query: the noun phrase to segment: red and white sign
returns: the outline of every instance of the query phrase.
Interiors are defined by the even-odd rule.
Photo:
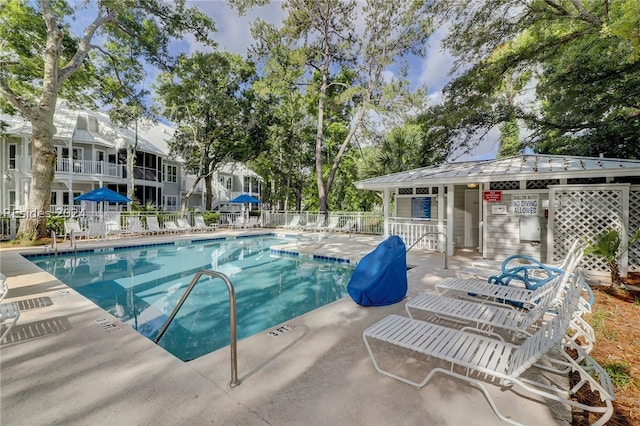
[[[502,201],[502,191],[484,191],[483,194],[483,200],[487,202],[498,202]]]

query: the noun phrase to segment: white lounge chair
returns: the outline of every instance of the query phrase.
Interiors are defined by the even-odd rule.
[[[426,293],[410,300],[405,304],[405,308],[410,317],[430,320],[445,319],[482,329],[493,331],[497,329],[509,331],[517,339],[527,336],[544,320],[546,314],[554,311],[561,298],[565,296],[561,290],[565,288],[574,274],[582,256],[576,256],[562,274],[554,279],[553,288],[542,295],[530,309],[515,309],[512,305],[506,304],[485,303],[480,301],[452,298],[430,293]],[[567,337],[577,342],[579,338],[584,351],[590,353],[596,340],[594,330],[582,318],[583,311],[579,309],[574,313],[571,323],[570,331]]]
[[[192,227],[188,222],[187,220],[183,218],[179,218],[178,220],[177,218],[177,225],[182,231],[191,232],[193,228]]]
[[[0,303],[0,317],[0,322],[5,329],[0,336],[0,344],[15,325],[20,317],[20,312],[18,304],[15,302],[7,302],[5,303]],[[9,290],[6,276],[0,273],[0,302],[5,298]],[[5,325],[5,321],[10,321],[9,324]]]
[[[301,216],[299,215],[294,215],[289,223],[289,224],[284,225],[283,228],[288,229],[299,229],[301,228],[300,224]]]
[[[87,232],[87,237],[90,238],[104,238],[106,233],[105,230],[105,224],[102,222],[89,222]]]
[[[158,219],[156,216],[146,216],[147,226],[150,233],[159,234],[163,233],[163,234],[168,232],[168,230],[160,227]]]
[[[73,219],[69,219],[64,222],[64,229],[65,233],[63,241],[65,241],[68,235],[70,239],[71,233],[73,233],[75,239],[79,239],[84,236],[86,240],[88,238],[88,234],[87,230],[82,228],[77,220]]]
[[[165,220],[164,223],[165,230],[167,230],[169,232],[176,233],[184,231],[182,228],[178,227],[174,221],[169,221]]]
[[[123,229],[121,226],[121,220],[120,213],[105,213],[105,217],[104,219],[107,238],[112,235],[115,236],[122,236],[128,234],[127,230]]]
[[[139,218],[137,217],[131,217],[127,218],[127,228],[128,232],[132,235],[145,235],[149,233],[149,231],[143,227],[141,222]]]
[[[463,380],[480,389],[496,414],[502,420],[511,424],[521,424],[502,414],[486,387],[486,383],[497,385],[503,390],[515,389],[514,394],[523,397],[522,390],[538,396],[602,415],[594,425],[604,425],[613,413],[612,401],[615,397],[609,376],[595,361],[570,341],[566,343],[579,354],[575,361],[563,348],[564,340],[573,312],[577,309],[583,278],[582,274],[574,274],[565,297],[555,316],[519,345],[504,341],[498,336],[489,336],[484,332],[470,328],[459,329],[396,315],[390,315],[363,331],[364,342],[376,370],[382,374],[419,388],[425,387],[434,375],[440,373]],[[382,368],[372,347],[373,342],[397,347],[424,355],[447,366],[431,366],[423,380],[414,380]],[[521,376],[535,368],[539,374],[553,373],[566,378],[567,367],[579,375],[578,384],[568,390],[555,384],[558,380],[530,375],[526,379]],[[586,405],[572,399],[572,395],[588,384],[591,391],[597,392],[604,405]],[[543,367],[536,363],[542,360],[550,364]]]
[[[320,230],[324,232],[334,232],[339,230],[338,226],[340,217],[336,216],[331,216],[330,215],[329,220],[327,225],[319,229]]]
[[[312,224],[302,226],[302,229],[306,231],[317,231],[321,230],[324,226],[325,219],[323,215],[320,215],[316,218],[316,222]]]
[[[206,225],[204,218],[202,215],[196,215],[198,216],[194,216],[194,221],[195,223],[194,228],[195,230],[208,231],[213,231],[217,230],[217,226],[216,224],[210,225]]]
[[[583,243],[580,239],[576,239],[572,244],[562,262],[555,264],[546,264],[534,258],[524,255],[513,255],[506,258],[502,261],[481,259],[471,262],[471,266],[460,269],[460,273],[486,279],[506,273],[514,269],[526,267],[532,274],[543,275],[548,275],[547,268],[555,268],[564,270],[566,267],[566,262],[570,253],[574,253],[583,247]]]

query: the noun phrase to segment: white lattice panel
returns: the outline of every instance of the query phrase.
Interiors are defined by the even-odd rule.
[[[603,232],[612,229],[620,231],[625,228],[626,216],[624,210],[625,189],[600,186],[595,188],[582,187],[574,188],[558,188],[550,191],[550,203],[554,204],[553,232],[554,236],[553,257],[553,262],[560,262],[576,238],[583,238],[590,242],[596,239]],[[603,259],[593,256],[585,256],[581,265],[592,271],[608,272],[608,268]]]
[[[636,187],[632,187],[629,193],[629,232],[631,235],[640,229],[640,188]],[[629,248],[629,271],[640,271],[640,242],[638,242]]]

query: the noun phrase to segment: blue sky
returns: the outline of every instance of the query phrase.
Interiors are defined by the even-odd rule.
[[[212,37],[218,44],[218,49],[242,55],[246,55],[248,47],[254,42],[251,36],[249,28],[252,21],[257,17],[274,24],[279,24],[285,15],[281,7],[282,1],[273,1],[268,5],[250,10],[245,16],[241,16],[223,0],[194,0],[186,2],[191,6],[196,7],[213,18],[216,23],[217,31]],[[428,50],[425,58],[412,58],[409,64],[409,78],[413,81],[415,86],[424,85],[429,89],[429,103],[436,103],[441,100],[443,87],[451,80],[450,72],[453,62],[452,56],[441,47],[441,41],[446,35],[447,27],[437,28],[428,41]],[[497,147],[497,132],[491,131],[487,138],[474,152],[467,154],[455,153],[452,159],[459,161],[473,159],[495,158]],[[182,51],[190,51],[197,48],[191,40],[187,39],[173,45]]]
[[[215,22],[217,30],[211,37],[217,42],[219,51],[227,51],[245,56],[250,45],[254,42],[250,33],[250,23],[257,17],[276,25],[280,23],[286,14],[282,9],[282,2],[276,0],[265,6],[252,9],[243,16],[239,16],[236,10],[232,8],[224,0],[188,0],[186,5],[195,7],[209,15]],[[451,80],[450,72],[453,62],[451,55],[442,48],[440,42],[446,35],[446,27],[436,29],[428,43],[428,51],[424,58],[412,57],[409,63],[409,77],[415,86],[427,85],[429,93],[429,103],[436,103],[441,100],[443,87]],[[451,159],[457,161],[475,159],[495,158],[495,153],[497,149],[497,132],[491,132],[488,137],[473,153],[467,154],[455,153]],[[175,42],[170,46],[174,52],[190,53],[196,50],[203,50],[201,46],[197,45],[192,36],[188,36],[184,39]],[[158,70],[148,70],[149,74],[143,83],[146,89],[151,90],[157,74]],[[83,28],[96,16],[89,12],[88,16],[76,16],[76,25]]]

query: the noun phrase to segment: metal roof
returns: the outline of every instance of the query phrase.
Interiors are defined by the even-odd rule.
[[[498,159],[448,163],[421,168],[355,182],[356,187],[360,189],[379,190],[409,186],[460,183],[503,181],[529,179],[552,179],[582,177],[624,176],[640,176],[640,160],[571,156],[529,154]]]

